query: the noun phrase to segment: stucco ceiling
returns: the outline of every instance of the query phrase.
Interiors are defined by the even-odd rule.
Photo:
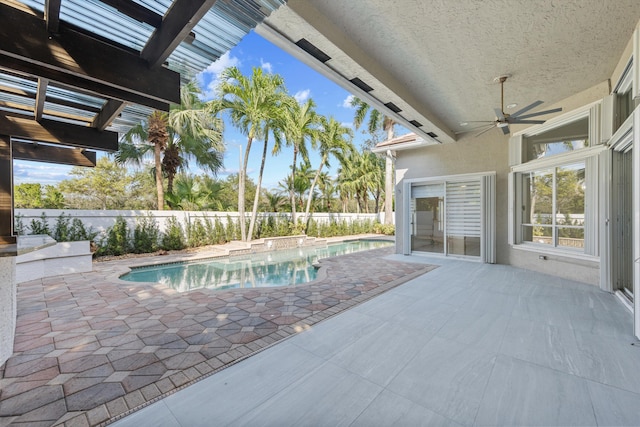
[[[455,0],[396,0],[289,0],[288,4],[277,11],[266,21],[266,26],[293,43],[304,37],[332,58],[320,66],[330,69],[346,81],[357,76],[375,89],[370,93],[383,103],[391,101],[402,108],[401,117],[423,123],[421,131],[437,133],[439,141],[448,142],[457,139],[456,132],[465,130],[459,122],[495,119],[493,109],[500,106],[500,88],[493,78],[503,74],[511,74],[505,85],[505,104],[518,103],[514,111],[539,99],[545,101],[540,110],[569,96],[587,89],[610,78],[640,18],[640,0]],[[307,55],[306,60],[311,64],[319,61]]]

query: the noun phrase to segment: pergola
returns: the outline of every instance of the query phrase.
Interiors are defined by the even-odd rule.
[[[15,244],[16,239],[13,235],[12,160],[16,159],[95,167],[97,150],[111,152],[118,150],[118,135],[138,123],[154,110],[168,111],[170,103],[180,103],[180,83],[192,78],[240,41],[239,40],[286,0],[1,0],[0,5],[0,245]]]

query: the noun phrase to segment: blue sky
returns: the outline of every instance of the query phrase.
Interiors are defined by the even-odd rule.
[[[208,67],[198,77],[206,97],[210,98],[214,96],[215,85],[220,72],[228,66],[237,66],[246,75],[250,75],[253,67],[262,67],[265,71],[280,74],[284,79],[289,93],[295,96],[301,102],[310,97],[315,101],[318,113],[328,116],[332,116],[345,125],[352,127],[354,111],[348,104],[351,94],[258,35],[252,31],[234,48]],[[37,182],[44,184],[53,184],[67,178],[70,167],[52,164],[14,161],[14,183]],[[225,120],[226,126],[224,136],[227,149],[224,160],[224,170],[217,175],[224,179],[229,173],[237,173],[239,166],[239,146],[246,149],[246,138],[230,124],[229,120]],[[270,155],[266,163],[263,181],[263,187],[274,188],[289,173],[293,152],[285,147],[278,156],[274,157]],[[262,150],[262,141],[252,143],[248,168],[249,176],[256,181]],[[358,146],[365,138],[361,131],[355,131],[355,142]],[[319,158],[315,153],[310,156],[313,169],[318,166]],[[337,161],[333,161],[329,173],[335,174]],[[191,173],[200,173],[198,169],[192,168]]]

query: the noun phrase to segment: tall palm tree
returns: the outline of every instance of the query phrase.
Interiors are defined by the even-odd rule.
[[[237,67],[230,67],[223,71],[221,82],[218,88],[221,97],[220,107],[229,111],[232,122],[247,138],[247,143],[239,174],[238,191],[238,207],[242,241],[252,238],[250,233],[247,237],[245,210],[245,194],[246,172],[250,151],[253,140],[265,137],[265,152],[262,158],[266,158],[266,138],[265,131],[268,132],[268,123],[273,115],[284,90],[284,81],[279,75],[264,74],[262,68],[254,67],[251,77],[244,76]],[[259,180],[261,182],[264,164],[262,164]],[[253,211],[251,223],[255,223]],[[259,198],[259,188],[257,194]]]
[[[391,118],[372,108],[364,101],[354,96],[351,105],[356,108],[354,119],[354,125],[357,130],[364,121],[367,114],[369,114],[368,131],[372,134],[379,130],[386,131],[387,140],[394,138],[394,129],[396,122]],[[390,150],[386,150],[385,156],[385,224],[392,224],[393,198],[393,158]]]
[[[157,209],[161,211],[164,207],[163,171],[169,180],[168,191],[172,191],[173,179],[180,168],[186,167],[188,158],[193,158],[199,166],[215,174],[222,166],[222,155],[224,148],[222,141],[222,122],[214,116],[214,112],[198,99],[199,89],[195,83],[188,83],[181,88],[181,105],[172,105],[169,112],[153,111],[146,120],[131,128],[122,138],[119,149],[115,156],[116,162],[139,164],[152,153],[157,195]]]
[[[322,171],[324,165],[330,166],[329,161],[329,156],[334,156],[339,159],[346,153],[352,150],[351,140],[353,137],[353,133],[351,129],[344,126],[333,117],[327,118],[323,116],[320,117],[321,126],[321,130],[318,135],[319,146],[319,150],[321,157],[320,163],[317,169],[310,188],[305,211],[305,220],[308,220],[311,206],[314,194],[314,190]]]
[[[291,170],[291,181],[294,182],[296,177],[297,159],[298,153],[306,161],[308,157],[307,154],[307,140],[315,148],[318,133],[317,126],[319,123],[319,117],[315,110],[315,104],[312,99],[308,99],[305,103],[301,104],[294,100],[287,103],[287,107],[284,111],[284,116],[282,124],[282,131],[287,145],[293,147],[293,160]],[[291,220],[295,226],[297,222],[296,213],[296,202],[294,189],[295,185],[291,185],[289,193],[292,207],[292,211]],[[281,146],[280,137],[277,136],[274,149],[274,153],[279,153]]]

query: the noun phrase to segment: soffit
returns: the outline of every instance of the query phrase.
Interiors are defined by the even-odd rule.
[[[423,117],[444,142],[456,140],[456,133],[466,130],[458,123],[495,119],[493,109],[500,106],[500,88],[492,79],[503,74],[512,74],[505,84],[505,105],[516,102],[520,108],[540,99],[546,102],[538,110],[609,79],[640,17],[640,2],[633,0],[604,1],[598,0],[548,0],[438,1],[406,0],[391,2],[379,0],[290,0],[286,5],[264,22],[294,41],[306,34],[308,40],[333,58],[325,63],[348,80],[357,76],[374,88],[370,94],[384,102],[392,101],[403,106],[409,120],[411,115]]]

